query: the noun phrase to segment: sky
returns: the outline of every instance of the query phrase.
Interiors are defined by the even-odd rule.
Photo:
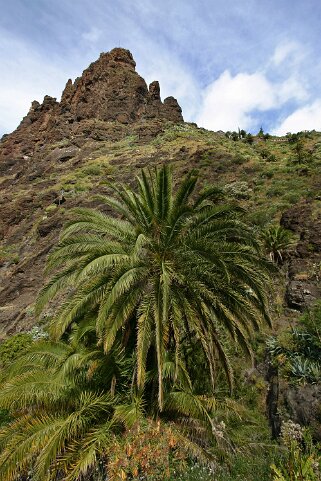
[[[320,47],[321,25],[321,4],[319,0],[133,0],[0,0],[0,136],[15,129],[29,109],[33,100],[42,101],[44,95],[51,95],[59,100],[66,81],[80,76],[83,70],[102,53],[119,46],[131,50],[136,62],[136,71],[149,83],[154,80],[160,81],[162,99],[172,94],[177,99],[183,110],[184,119],[211,130],[232,130],[243,129],[255,133],[262,127],[265,132],[278,135],[305,130],[321,130],[321,62]]]

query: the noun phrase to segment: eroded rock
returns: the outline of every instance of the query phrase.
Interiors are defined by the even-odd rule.
[[[300,236],[295,251],[289,252],[288,261],[288,280],[286,288],[285,300],[288,306],[301,312],[306,308],[313,304],[321,295],[321,270],[319,268],[321,265],[321,218],[313,216],[312,207],[310,202],[304,201],[292,207],[282,214],[280,223],[283,227],[288,229]],[[320,270],[320,275],[318,274],[318,270]]]
[[[284,401],[290,416],[293,421],[303,426],[310,427],[314,438],[319,441],[321,440],[321,413],[320,409],[321,389],[321,384],[310,385],[312,384],[308,384],[296,387],[288,387],[283,394],[284,396]]]
[[[136,63],[128,50],[116,48],[109,52],[101,54],[98,60],[94,62],[73,82],[69,79],[63,92],[60,102],[46,95],[41,105],[38,101],[33,101],[30,110],[16,130],[12,133],[3,137],[0,150],[0,159],[26,157],[31,156],[44,145],[49,142],[59,141],[79,135],[86,138],[91,137],[97,140],[116,140],[130,134],[133,129],[119,129],[114,125],[129,126],[140,124],[144,125],[152,120],[179,122],[183,121],[181,108],[173,97],[168,97],[162,103],[160,95],[160,88],[157,81],[152,82],[148,89],[145,81],[135,70]],[[67,154],[57,159],[61,161],[67,158]],[[87,121],[93,121],[88,129]]]

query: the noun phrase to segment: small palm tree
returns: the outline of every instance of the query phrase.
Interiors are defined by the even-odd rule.
[[[133,371],[132,361],[125,356],[122,350],[116,347],[106,355],[97,343],[90,326],[80,325],[73,329],[66,342],[39,341],[4,373],[0,382],[0,408],[9,410],[13,420],[0,430],[0,480],[5,481],[14,481],[31,472],[33,481],[54,480],[77,481],[85,479],[92,479],[91,475],[99,473],[103,480],[109,475],[108,460],[122,443],[124,433],[135,426],[137,433],[147,425],[153,423],[146,403],[129,388]],[[191,381],[186,373],[180,371],[172,391],[167,393],[163,419],[171,419],[171,432],[195,454],[202,455],[202,450],[193,440],[193,436],[203,440],[214,434],[213,416],[214,402],[204,396],[195,396],[191,389]],[[170,358],[164,364],[164,383],[174,376],[175,366]],[[175,428],[182,420],[184,429],[179,431]]]
[[[154,172],[143,172],[137,180],[137,191],[125,186],[113,187],[114,196],[100,199],[114,212],[113,217],[97,210],[79,208],[74,210],[73,219],[66,225],[57,248],[49,255],[48,270],[59,271],[43,289],[38,300],[37,309],[38,314],[57,293],[62,291],[67,296],[52,323],[51,331],[54,339],[61,339],[72,325],[79,323],[89,314],[94,317],[97,336],[107,355],[116,343],[135,353],[136,367],[135,382],[139,393],[143,393],[147,380],[146,371],[156,367],[158,374],[158,405],[161,412],[164,405],[163,371],[168,352],[174,353],[177,378],[179,366],[185,365],[186,350],[196,340],[206,358],[213,388],[218,365],[223,365],[230,385],[232,385],[232,371],[226,349],[226,336],[240,345],[246,352],[251,353],[249,339],[253,328],[258,330],[262,320],[269,322],[266,291],[271,264],[263,258],[250,228],[241,221],[239,208],[216,203],[218,190],[214,188],[195,193],[197,177],[194,171],[188,174],[178,187],[174,188],[170,167],[164,166]]]
[[[264,246],[267,251],[270,258],[274,263],[282,264],[283,260],[284,252],[291,246],[292,242],[292,236],[291,232],[285,229],[281,226],[270,225],[266,229],[262,231],[262,235]]]

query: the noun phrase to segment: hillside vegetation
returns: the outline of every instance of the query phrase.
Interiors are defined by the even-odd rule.
[[[41,274],[44,264],[44,257],[57,240],[61,226],[68,216],[69,209],[78,205],[87,206],[100,205],[94,196],[109,192],[108,184],[120,181],[131,184],[141,168],[151,168],[168,162],[173,165],[177,179],[192,168],[198,169],[200,178],[205,186],[213,184],[224,189],[227,200],[238,203],[245,208],[247,220],[260,227],[273,223],[278,224],[282,214],[292,206],[308,202],[310,221],[317,226],[321,208],[320,191],[321,135],[315,132],[304,133],[299,137],[305,156],[298,158],[297,142],[290,142],[291,139],[270,137],[266,140],[256,137],[251,145],[244,140],[233,141],[223,134],[206,131],[190,124],[169,124],[166,129],[148,142],[132,135],[116,142],[90,139],[75,147],[75,140],[66,139],[58,143],[45,145],[27,160],[22,160],[9,167],[1,178],[3,194],[1,205],[3,238],[1,250],[1,277],[3,288],[0,294],[2,326],[4,333],[31,327],[33,322],[30,314],[35,296],[44,281]],[[300,273],[309,276],[318,260],[313,258],[308,266],[303,266]],[[309,241],[312,258],[318,249]],[[71,157],[67,160],[60,160],[67,152]],[[301,225],[293,239],[299,239]],[[304,212],[301,216],[308,222],[308,215]],[[9,280],[14,276],[14,284]]]
[[[0,146],[0,401],[0,481],[101,481],[105,480],[166,481],[320,481],[321,307],[321,133],[310,130],[275,138],[261,129],[256,136],[245,132],[211,132],[183,121],[181,107],[172,96],[162,101],[157,80],[148,85],[135,71],[135,62],[129,50],[118,48],[100,55],[74,82],[68,80],[60,101],[46,95],[42,104],[35,101],[17,129],[1,139]]]

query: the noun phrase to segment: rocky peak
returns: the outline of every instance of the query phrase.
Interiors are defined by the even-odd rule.
[[[174,97],[169,97],[161,102],[159,82],[153,81],[148,88],[145,81],[135,70],[136,64],[131,53],[127,49],[116,48],[103,54],[84,71],[82,75],[73,82],[69,79],[63,92],[60,103],[50,96],[45,96],[43,103],[33,101],[28,114],[22,121],[17,130],[5,138],[0,146],[0,158],[4,156],[20,156],[24,154],[30,154],[49,141],[58,141],[65,138],[72,138],[81,136],[90,137],[92,133],[90,122],[100,121],[100,136],[106,135],[106,139],[112,138],[114,131],[123,132],[124,128],[116,130],[115,124],[126,126],[135,126],[141,131],[147,122],[155,121],[159,123],[164,121],[183,122],[182,110]],[[125,134],[128,135],[128,127]]]
[[[101,53],[99,59],[91,65],[94,66],[94,65],[103,63],[115,66],[121,64],[126,67],[135,70],[136,64],[130,51],[122,48],[113,48],[110,52],[106,53]]]

